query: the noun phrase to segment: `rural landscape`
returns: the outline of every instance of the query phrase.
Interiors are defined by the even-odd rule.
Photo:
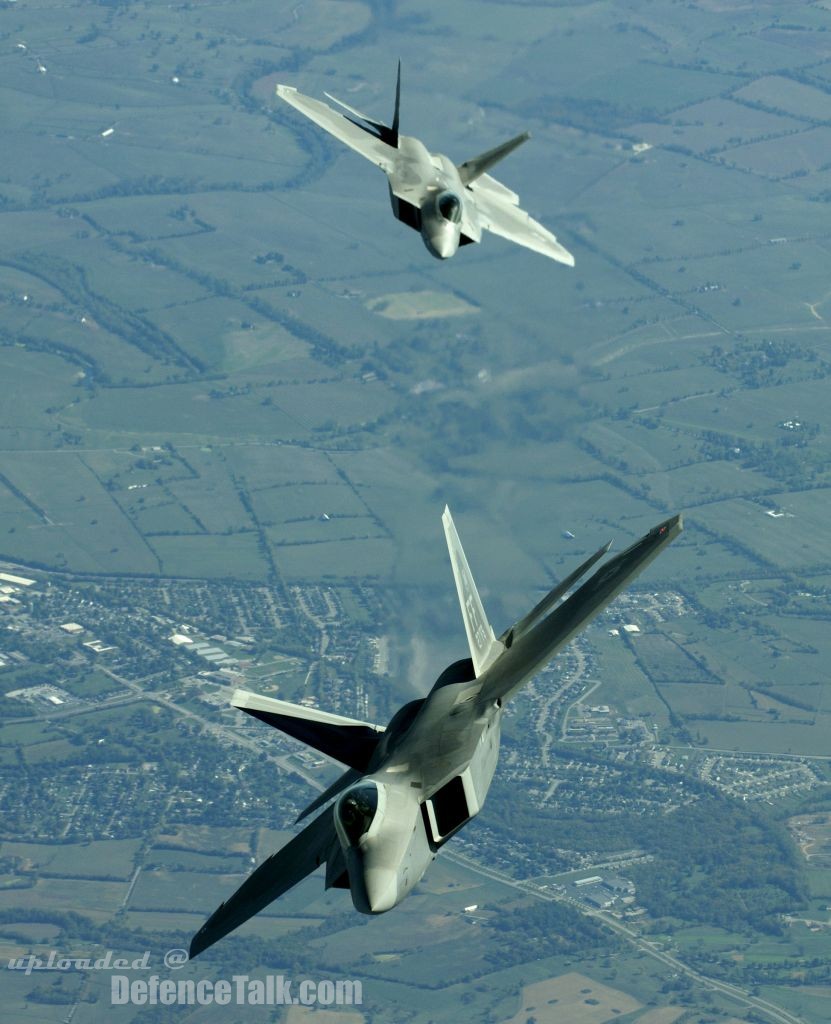
[[[5,1019],[51,1024],[256,1020],[304,1024],[555,1024],[820,1024],[831,1015],[831,526],[831,347],[831,2],[463,0],[311,0],[287,5],[255,0],[0,0],[0,91],[5,139],[0,181],[0,995]],[[366,919],[318,873],[176,975],[360,979],[362,1004],[336,1007],[111,1006],[109,971],[8,971],[5,964],[29,955],[149,957],[157,974],[253,867],[291,837],[296,814],[337,776],[334,764],[227,706],[235,686],[383,724],[467,650],[439,517],[449,503],[497,633],[610,538],[619,551],[670,514],[684,513],[683,537],[511,703],[497,780],[481,816],[443,850],[412,897],[389,914]],[[401,129],[460,162],[527,129],[533,137],[499,167],[499,176],[576,257],[570,270],[491,235],[442,264],[390,213],[384,177],[274,97],[277,82],[391,117],[397,59],[402,59]]]

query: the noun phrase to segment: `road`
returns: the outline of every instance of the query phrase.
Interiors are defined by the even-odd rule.
[[[707,746],[697,746],[661,744],[664,748],[674,750],[694,751],[699,754],[723,754],[736,756],[757,757],[766,757],[778,759],[789,759],[799,761],[831,760],[831,754],[795,754],[788,752],[771,752],[767,751],[714,748]]]
[[[581,703],[602,685],[602,680],[596,680],[589,689],[585,691],[566,707],[564,711],[561,726],[561,741],[566,739],[569,716],[573,709]]]
[[[140,684],[130,681],[106,668],[101,668],[103,672],[141,698],[162,705],[176,713],[197,722],[205,731],[219,739],[230,742],[256,753],[258,757],[272,761],[285,771],[299,776],[318,791],[324,790],[325,786],[319,779],[301,766],[292,754],[277,754],[269,752],[261,742],[240,733],[226,725],[210,721],[204,716],[179,705],[162,694],[143,690]],[[206,715],[210,713],[206,706]]]
[[[495,869],[486,867],[462,854],[444,850],[443,856],[460,866],[538,899],[568,903],[580,912],[601,922],[635,948],[708,990],[717,992],[745,1006],[761,1012],[776,1024],[807,1024],[803,1019],[767,1000],[751,994],[735,985],[708,977],[690,967],[674,955],[663,950],[614,917],[602,911],[590,909],[570,897],[556,894],[529,881],[518,881]],[[161,704],[173,711],[197,722],[207,731],[218,738],[232,742],[274,762],[286,771],[296,773],[318,792],[324,788],[320,780],[297,764],[291,755],[270,754],[257,742],[224,725],[207,721],[204,717],[178,705],[166,696],[142,690],[140,685],[105,669],[106,673],[122,685],[145,699]]]
[[[777,1024],[807,1024],[802,1018],[765,999],[755,996],[735,985],[708,977],[688,966],[674,955],[666,952],[611,915],[598,910],[592,910],[572,898],[539,887],[528,881],[518,881],[495,869],[483,866],[465,855],[444,849],[441,854],[446,858],[469,870],[513,888],[525,894],[541,900],[567,903],[583,914],[601,922],[638,950],[655,959],[679,974],[683,974],[707,990],[718,992],[748,1008],[754,1009],[762,1013]]]

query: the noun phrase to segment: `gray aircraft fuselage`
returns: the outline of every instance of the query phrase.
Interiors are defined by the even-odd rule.
[[[462,223],[476,230],[477,240],[480,234],[475,203],[464,200],[466,190],[455,164],[444,154],[431,154],[420,140],[401,134],[394,170],[389,175],[390,199],[395,217],[407,221],[412,218],[414,227],[418,226],[424,243],[431,254],[440,259],[448,259],[456,253],[460,245]],[[418,211],[418,217],[414,217],[404,204],[408,204]]]
[[[440,847],[482,809],[498,762],[503,704],[581,630],[683,530],[680,515],[659,524],[624,551],[608,560],[575,590],[576,583],[609,551],[608,543],[595,552],[498,638],[489,624],[448,508],[442,518],[471,657],[454,662],[439,677],[426,698],[412,701],[400,708],[385,727],[237,689],[231,704],[349,767],[300,814],[300,820],[325,806],[324,810],[286,845],[264,861],[212,915],[191,941],[191,957],[201,953],[325,863],[325,888],[349,888],[355,909],[366,914],[380,914],[396,906],[418,884]]]
[[[335,825],[345,856],[354,907],[364,913],[381,913],[397,905],[420,881],[440,846],[460,827],[479,813],[491,784],[499,754],[502,707],[498,699],[481,709],[475,699],[480,689],[469,658],[451,665],[440,677],[427,698],[404,706],[389,724],[366,776],[341,795],[335,806]],[[369,787],[376,789],[378,810],[367,833],[351,835],[343,820],[355,793]]]
[[[366,913],[384,912],[399,903],[420,880],[440,846],[483,808],[498,761],[503,703],[543,666],[682,530],[680,516],[664,522],[598,570],[576,591],[558,605],[570,587],[608,550],[608,544],[595,553],[519,622],[497,639],[488,623],[448,510],[444,526],[472,657],[457,661],[444,670],[425,699],[405,705],[392,719],[373,753],[366,776],[341,794],[334,807],[334,824],[344,853],[355,908]],[[343,819],[350,816],[352,795],[366,785],[365,795],[377,795],[377,810],[368,828],[350,831]]]
[[[420,233],[429,253],[442,260],[452,257],[460,246],[480,242],[484,231],[496,234],[566,265],[574,266],[574,257],[545,226],[531,218],[519,205],[519,196],[490,175],[489,171],[530,137],[527,131],[458,165],[443,154],[431,153],[419,139],[401,134],[399,130],[400,65],[392,125],[386,125],[328,94],[328,98],[342,108],[338,112],[325,103],[300,93],[293,85],[276,84],[276,94],[306,117],[384,171],[387,178],[393,212],[396,218]]]

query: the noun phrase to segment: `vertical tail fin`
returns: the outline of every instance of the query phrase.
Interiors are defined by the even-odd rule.
[[[446,506],[442,518],[453,572],[475,673],[478,678],[496,659],[504,649],[503,643],[496,639],[492,628],[487,620],[479,595],[451,516],[450,510]]]
[[[503,159],[519,146],[530,138],[530,133],[524,131],[522,134],[471,159],[466,161],[457,168],[462,182],[466,186],[472,183],[497,163]]]
[[[611,546],[611,540],[591,556],[544,597],[531,611],[502,634],[499,639],[508,647],[522,636],[556,605],[578,580],[604,555],[608,552]]]
[[[658,525],[624,551],[610,559],[562,603],[550,610],[555,601],[547,597],[519,624],[524,627],[519,636],[513,639],[504,656],[484,684],[478,699],[481,707],[496,699],[507,700],[521,685],[544,665],[597,615],[670,543],[683,531],[683,521],[679,514]],[[563,583],[568,584],[600,558],[607,549],[605,545]],[[546,617],[534,625],[528,620],[546,612]]]
[[[400,111],[401,70],[401,62],[399,58],[398,65],[394,112],[392,124],[390,128],[390,138],[384,140],[394,147],[398,148]]]
[[[388,126],[383,123],[363,113],[329,93],[324,93],[326,97],[336,103],[349,114],[353,115],[347,119],[364,131],[392,147],[397,148],[399,139],[400,103],[401,77],[401,63],[399,59],[398,65],[394,112],[392,125]],[[278,93],[286,98],[279,90],[287,87],[278,86]]]

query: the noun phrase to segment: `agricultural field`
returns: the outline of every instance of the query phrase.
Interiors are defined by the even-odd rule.
[[[630,1014],[642,1008],[641,1004],[623,992],[596,982],[586,976],[574,972],[524,987],[522,993],[522,1008],[511,1020],[511,1024],[522,1024],[531,1016],[542,1023],[551,1024],[561,1020],[564,1013],[571,1020],[594,1024],[603,1024],[607,1021],[623,1014]]]
[[[620,550],[675,511],[685,514],[685,534],[587,634],[579,655],[518,697],[506,729],[517,807],[541,850],[553,847],[529,790],[558,782],[545,729],[561,740],[562,709],[592,702],[642,722],[650,740],[680,759],[727,755],[797,759],[817,784],[775,806],[808,858],[783,936],[657,916],[654,939],[813,1024],[828,1019],[828,982],[806,964],[827,939],[826,821],[831,690],[827,628],[831,596],[829,338],[831,327],[831,50],[827,3],[776,4],[564,3],[311,0],[300,5],[23,0],[0,4],[0,94],[8,160],[0,176],[0,558],[8,572],[35,577],[34,597],[3,590],[0,692],[57,684],[69,708],[10,699],[0,732],[0,791],[17,830],[0,844],[0,945],[5,956],[50,944],[163,950],[182,944],[247,870],[281,843],[321,771],[250,729],[236,748],[224,699],[237,684],[380,721],[399,701],[420,695],[464,645],[438,517],[450,504],[497,634],[606,541]],[[250,962],[363,978],[366,1006],[315,1012],[318,1023],[561,1020],[663,1024],[768,1019],[762,1010],[674,978],[650,952],[533,916],[554,905],[456,862],[440,862],[396,917],[356,920],[345,893],[308,879],[209,963],[229,973]],[[275,98],[278,81],[389,117],[397,58],[403,62],[402,128],[459,162],[527,129],[534,137],[495,172],[577,257],[572,271],[492,236],[439,264],[390,212],[383,177]],[[0,993],[14,1020],[141,1020],[132,1008],[111,1009],[102,978],[55,993],[6,971]],[[557,856],[607,857],[586,813],[556,842]],[[498,814],[486,810],[470,841],[519,864]],[[216,665],[173,647],[180,629],[226,652]],[[579,678],[548,718],[546,686],[568,686],[567,670]],[[71,607],[86,632],[70,639],[61,601],[72,588]],[[93,610],[110,652],[90,651]],[[296,1006],[277,1016],[301,1024],[313,1018]],[[19,627],[24,606],[44,631]]]

